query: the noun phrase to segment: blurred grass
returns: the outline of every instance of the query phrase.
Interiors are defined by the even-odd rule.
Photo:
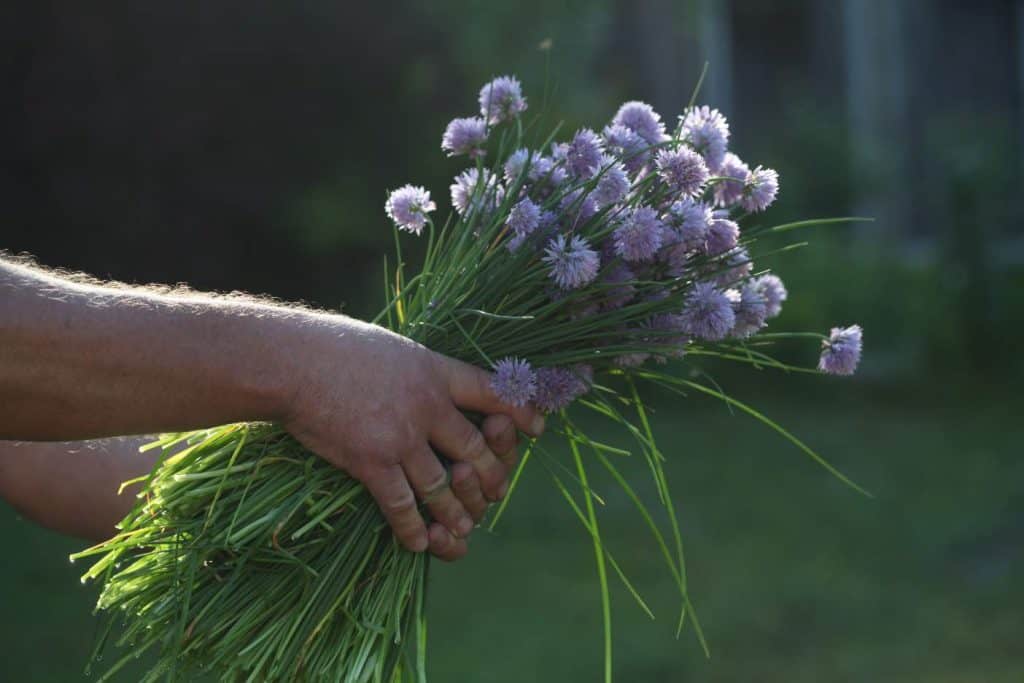
[[[676,601],[656,550],[627,500],[593,469],[593,485],[607,503],[599,512],[606,540],[659,618],[651,623],[619,585],[613,595],[616,676],[619,681],[846,681],[997,682],[1024,680],[1024,588],[1013,580],[1024,565],[1024,462],[1019,457],[1019,398],[1010,392],[980,384],[874,385],[777,375],[760,389],[747,382],[735,393],[794,431],[877,497],[870,500],[852,492],[765,428],[709,399],[665,402],[652,419],[669,461],[668,472],[681,514],[691,590],[713,652],[705,661],[690,628],[675,641]],[[532,463],[496,533],[477,532],[469,560],[453,565],[434,565],[431,603],[431,673],[436,682],[594,681],[601,675],[600,608],[590,543],[537,461]],[[95,591],[77,583],[82,567],[69,565],[65,556],[81,544],[33,527],[4,507],[0,524],[8,555],[0,570],[3,602],[1,680],[26,683],[80,680],[97,623],[89,614]],[[624,467],[644,495],[655,495],[640,460]],[[553,455],[568,464],[568,452],[555,448]]]

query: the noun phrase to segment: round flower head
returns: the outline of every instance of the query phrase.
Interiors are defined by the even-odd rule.
[[[448,125],[442,137],[441,149],[450,157],[466,154],[475,159],[481,157],[485,154],[483,146],[487,139],[488,133],[485,121],[478,117],[453,119]]]
[[[707,233],[706,244],[706,250],[709,255],[717,255],[722,254],[736,247],[737,245],[740,230],[738,224],[731,220],[722,218],[717,218],[712,220]]]
[[[708,177],[708,171],[702,156],[684,146],[674,150],[663,149],[658,152],[655,158],[655,162],[659,175],[673,194],[690,197],[699,194],[703,189]]]
[[[682,135],[689,143],[704,159],[708,168],[713,172],[717,172],[721,166],[725,157],[730,133],[726,118],[716,109],[712,109],[706,106],[690,108],[682,118]]]
[[[568,176],[567,171],[550,157],[541,156],[534,158],[533,162],[528,171],[528,180],[534,184],[532,189],[537,191],[542,196],[547,196],[565,182]]]
[[[606,149],[621,160],[628,171],[635,174],[645,165],[648,157],[647,149],[649,144],[630,128],[620,124],[613,124],[604,129],[602,135],[604,139]]]
[[[713,219],[710,207],[704,203],[690,198],[685,198],[672,204],[669,208],[668,219],[687,249],[695,249],[704,245]]]
[[[660,115],[656,113],[650,105],[639,101],[632,101],[622,104],[611,123],[624,126],[638,135],[649,144],[656,144],[662,142],[666,139],[664,124],[661,120]]]
[[[592,193],[586,193],[584,188],[578,188],[566,194],[561,200],[559,206],[561,212],[566,220],[566,226],[570,229],[587,222],[599,211]]]
[[[589,244],[583,237],[573,236],[568,242],[564,235],[558,235],[549,242],[542,260],[551,267],[550,276],[560,288],[567,290],[579,288],[588,284],[596,278],[600,264],[600,258],[597,252],[590,248]]]
[[[603,151],[601,138],[592,130],[584,128],[578,131],[566,149],[566,168],[574,177],[586,179],[592,177],[599,167],[601,163]]]
[[[718,181],[714,186],[715,204],[721,207],[729,207],[738,203],[743,195],[747,180],[750,175],[750,168],[735,154],[727,153],[723,162],[716,174],[720,177],[734,178],[737,180],[726,180]]]
[[[510,185],[514,183],[520,178],[527,163],[530,159],[530,151],[526,149],[519,149],[509,155],[504,165],[504,175],[506,182]]]
[[[540,207],[528,198],[524,198],[511,207],[507,221],[507,225],[516,235],[525,237],[531,233],[538,227],[541,213]]]
[[[651,260],[661,246],[665,227],[658,217],[657,212],[649,207],[639,207],[628,213],[619,227],[613,233],[616,254],[629,262],[641,262]]]
[[[488,169],[483,170],[482,177],[476,168],[470,168],[456,176],[455,181],[450,187],[452,203],[458,213],[465,214],[469,208],[494,208],[501,201],[502,191],[495,178]]]
[[[502,76],[495,79],[483,86],[479,95],[479,101],[481,108],[481,115],[491,124],[496,124],[502,121],[510,121],[516,118],[527,109],[526,99],[522,95],[520,82],[514,76]]]
[[[854,325],[844,328],[832,328],[828,339],[823,341],[818,369],[824,373],[836,375],[853,375],[860,361],[862,349],[862,328],[858,325]]]
[[[741,203],[744,209],[750,212],[762,211],[772,204],[776,197],[779,187],[777,172],[771,169],[758,167],[749,175]]]
[[[694,337],[710,341],[718,341],[726,338],[735,325],[735,315],[731,298],[707,281],[694,284],[686,296],[680,323],[683,332]]]
[[[397,225],[401,229],[419,235],[427,221],[427,213],[435,210],[436,206],[430,197],[430,193],[422,187],[406,185],[391,193],[386,202],[385,207],[386,213]]]
[[[546,412],[555,412],[567,406],[574,400],[589,390],[589,383],[581,375],[579,370],[572,368],[549,367],[536,370],[536,382],[537,388],[534,400],[536,406]]]
[[[625,198],[630,188],[630,182],[623,164],[610,155],[604,155],[601,160],[601,174],[591,195],[598,206],[603,208],[617,203]]]
[[[490,384],[496,395],[503,403],[519,407],[525,405],[534,398],[537,390],[536,375],[527,361],[513,357],[506,357],[496,363]]]
[[[761,276],[754,281],[755,286],[759,289],[766,304],[766,317],[771,318],[778,316],[782,309],[782,304],[788,297],[788,293],[781,279],[777,276],[773,274],[766,274]]]
[[[741,287],[738,298],[734,303],[734,309],[736,321],[730,336],[742,338],[748,337],[756,332],[764,326],[767,316],[767,304],[762,292],[755,282],[748,282]]]

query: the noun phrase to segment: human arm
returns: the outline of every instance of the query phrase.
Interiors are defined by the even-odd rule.
[[[419,552],[442,536],[440,527],[426,528],[415,499],[427,500],[431,514],[454,536],[443,543],[459,545],[472,526],[482,501],[501,498],[515,451],[490,448],[491,436],[509,432],[507,417],[521,430],[536,435],[543,429],[543,418],[530,407],[516,408],[501,404],[490,389],[487,372],[438,354],[379,327],[342,316],[241,298],[121,287],[76,281],[0,258],[0,400],[6,408],[0,419],[0,439],[62,440],[192,429],[243,420],[278,420],[311,450],[360,479],[374,496],[402,543]],[[455,461],[450,488],[433,448]],[[489,416],[478,430],[459,410],[474,410]]]

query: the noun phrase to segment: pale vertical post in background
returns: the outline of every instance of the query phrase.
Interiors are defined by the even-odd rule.
[[[843,0],[843,31],[845,43],[846,101],[854,178],[865,179],[854,188],[854,212],[875,217],[877,222],[860,227],[861,235],[875,237],[883,235],[893,239],[903,239],[909,231],[911,188],[913,180],[909,167],[907,149],[909,143],[907,101],[908,93],[906,41],[910,39],[906,30],[907,3],[887,0]],[[885,191],[885,187],[903,187],[901,192]]]
[[[732,83],[733,79],[732,58],[732,15],[731,2],[724,0],[697,0],[695,8],[696,12],[696,22],[700,62],[709,62],[709,69],[699,100],[714,106],[727,113],[732,112]]]

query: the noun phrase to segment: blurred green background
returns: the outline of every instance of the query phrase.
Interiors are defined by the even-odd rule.
[[[658,616],[652,623],[618,587],[613,596],[617,674],[620,681],[1024,681],[1024,488],[1020,337],[1024,324],[1024,3],[1020,0],[848,0],[515,2],[247,2],[87,4],[53,0],[3,6],[2,210],[0,249],[34,254],[42,263],[132,282],[185,282],[202,289],[253,291],[367,315],[379,308],[381,263],[392,236],[382,210],[387,190],[408,182],[426,185],[447,214],[447,184],[462,164],[439,153],[440,134],[448,118],[473,113],[478,86],[496,74],[517,73],[536,112],[549,83],[548,107],[566,128],[603,126],[623,99],[649,100],[670,123],[685,104],[705,61],[712,63],[700,101],[723,108],[733,128],[732,148],[748,162],[775,167],[783,178],[780,199],[765,218],[775,223],[826,215],[871,215],[874,223],[808,232],[809,248],[761,260],[785,278],[792,297],[774,329],[825,331],[831,324],[860,322],[867,330],[864,366],[852,381],[702,366],[724,389],[786,425],[877,497],[857,496],[764,427],[714,401],[654,396],[656,421],[682,517],[691,589],[714,656],[706,660],[689,629],[676,641],[671,584],[628,501],[598,478],[608,542]],[[533,467],[495,534],[477,533],[469,559],[433,572],[431,668],[436,682],[594,681],[601,675],[600,608],[590,543],[541,467]],[[80,586],[66,555],[83,544],[34,527],[3,505],[0,530],[6,542],[0,573],[0,681],[78,681],[98,622],[89,615],[95,589]],[[644,492],[653,495],[639,463],[626,469]],[[794,348],[788,359],[813,364],[814,350]]]

